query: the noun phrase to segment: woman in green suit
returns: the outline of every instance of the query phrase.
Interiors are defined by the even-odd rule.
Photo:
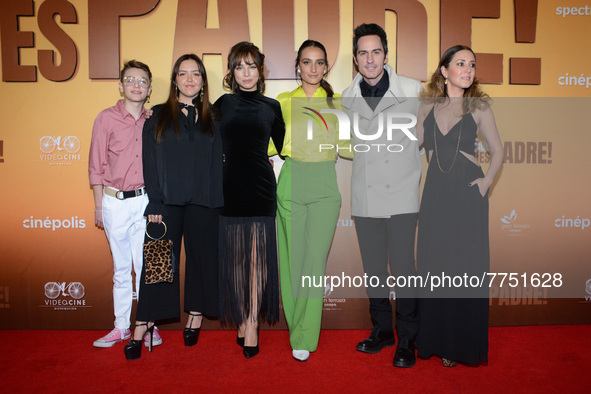
[[[321,109],[335,109],[333,88],[325,79],[329,69],[326,50],[321,43],[307,39],[299,48],[295,66],[296,74],[302,85],[291,92],[281,93],[276,100],[280,102],[286,130],[284,145],[279,153],[271,143],[269,154],[278,154],[286,158],[279,177],[277,191],[277,216],[279,256],[282,302],[289,331],[293,357],[300,361],[307,361],[310,352],[316,351],[319,339],[323,301],[323,287],[315,287],[310,284],[324,277],[326,262],[339,214],[341,199],[337,184],[335,161],[339,148],[350,154],[350,141],[338,142],[338,119],[333,115],[322,114]]]

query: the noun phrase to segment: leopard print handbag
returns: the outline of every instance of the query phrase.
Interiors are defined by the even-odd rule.
[[[161,237],[156,239],[148,234],[148,230],[146,225],[146,235],[152,240],[143,244],[143,253],[145,273],[145,282],[147,285],[165,282],[172,283],[173,281],[173,252],[172,248],[173,244],[172,240],[165,240],[161,239],[167,232],[166,224],[162,222],[164,226],[164,233]]]

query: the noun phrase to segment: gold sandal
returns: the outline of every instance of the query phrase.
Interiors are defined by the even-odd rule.
[[[457,362],[446,358],[442,358],[442,365],[445,367],[455,367],[457,366]]]

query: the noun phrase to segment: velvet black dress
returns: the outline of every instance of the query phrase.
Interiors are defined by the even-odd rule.
[[[223,176],[224,206],[220,222],[219,236],[220,258],[220,321],[238,325],[242,324],[250,314],[255,320],[258,316],[271,323],[279,318],[279,288],[275,217],[276,211],[276,179],[268,157],[268,147],[271,137],[279,152],[283,144],[285,129],[279,104],[276,100],[268,98],[256,91],[250,92],[240,91],[236,94],[226,94],[219,98],[215,104],[220,116],[219,128],[222,136],[224,156]]]
[[[488,193],[483,198],[477,186],[470,187],[469,183],[484,176],[481,167],[469,160],[462,152],[474,155],[474,141],[477,135],[477,124],[469,112],[444,136],[439,129],[432,110],[424,120],[425,149],[433,152],[429,165],[420,207],[417,251],[417,270],[424,278],[445,275],[450,277],[467,275],[481,278],[489,272]],[[416,342],[419,357],[426,358],[435,355],[455,361],[473,365],[487,362],[488,342],[488,281],[481,287],[450,287],[434,289],[425,288],[419,303],[419,315],[420,327]]]

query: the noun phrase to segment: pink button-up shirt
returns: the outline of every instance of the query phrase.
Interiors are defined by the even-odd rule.
[[[102,111],[95,120],[93,128],[89,157],[89,177],[91,185],[102,185],[125,191],[134,190],[144,186],[142,162],[142,131],[145,120],[145,111],[144,109],[138,121],[124,108],[124,99],[118,101],[116,105]]]

